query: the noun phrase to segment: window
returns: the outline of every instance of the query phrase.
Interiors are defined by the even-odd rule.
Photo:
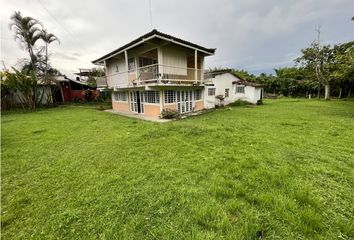
[[[135,70],[136,66],[135,68],[135,58],[133,57],[131,58],[129,58],[128,61],[128,69],[129,71],[134,70]]]
[[[113,95],[114,100],[117,101],[127,101],[127,93],[125,92],[114,92]]]
[[[208,96],[215,96],[215,88],[208,88]]]
[[[143,101],[146,103],[160,103],[159,94],[159,92],[157,91],[146,91],[145,90],[144,95]]]
[[[229,97],[229,89],[227,89],[229,88],[225,89],[225,98]]]
[[[139,67],[149,66],[150,65],[157,64],[157,59],[146,57],[139,57]]]
[[[115,66],[116,72],[119,72],[119,66],[117,65]]]
[[[236,93],[244,93],[245,92],[244,89],[246,87],[242,86],[236,86]]]
[[[164,93],[165,100],[163,101],[166,103],[175,103],[176,101],[176,92],[173,90],[166,90]]]
[[[198,89],[194,91],[194,100],[201,100],[202,99],[202,95],[201,92],[203,92],[199,89]]]

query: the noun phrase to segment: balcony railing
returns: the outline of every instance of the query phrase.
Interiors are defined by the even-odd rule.
[[[107,82],[106,77],[97,77],[96,80],[96,84],[98,88],[103,88],[107,87]]]
[[[123,72],[118,72],[107,76],[107,83],[109,87],[113,87],[120,88],[151,84],[163,85],[168,84],[189,84],[202,83],[202,70],[200,69],[178,67],[160,64],[154,64],[152,65],[146,66],[138,68]]]

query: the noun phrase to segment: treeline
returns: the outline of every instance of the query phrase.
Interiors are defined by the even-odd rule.
[[[42,104],[48,104],[50,103],[49,99],[52,99],[52,93],[51,89],[53,84],[53,76],[59,72],[51,66],[49,62],[49,45],[54,42],[59,42],[58,38],[53,34],[48,32],[41,22],[34,18],[27,16],[22,16],[20,12],[14,12],[10,18],[9,28],[14,32],[14,38],[19,44],[21,48],[27,52],[29,58],[24,61],[20,70],[12,67],[12,72],[6,69],[0,73],[1,93],[1,109],[4,110],[14,106],[18,101],[23,108],[31,109],[35,109]]]
[[[267,94],[282,95],[290,97],[307,97],[311,94],[312,96],[323,97],[327,99],[331,97],[344,98],[351,97],[354,85],[354,41],[332,46],[328,45],[322,46],[316,42],[312,43],[309,47],[301,50],[302,54],[300,57],[294,60],[295,62],[294,66],[274,69],[275,75],[263,73],[257,76],[251,74],[244,70],[233,70],[234,74],[246,80],[261,83],[265,85],[265,91]]]
[[[29,16],[23,16],[20,12],[16,11],[11,15],[10,19],[9,28],[14,32],[14,40],[18,42],[21,48],[27,52],[28,57],[19,63],[17,68],[13,67],[0,72],[1,102],[1,111],[20,106],[26,109],[33,110],[40,106],[44,105],[48,106],[53,105],[55,101],[54,97],[58,91],[61,91],[61,84],[56,78],[63,75],[50,64],[50,55],[49,46],[54,42],[59,43],[59,39],[53,34],[48,31],[40,21]],[[96,87],[96,77],[104,76],[104,70],[94,68],[88,78],[86,83],[92,87]]]

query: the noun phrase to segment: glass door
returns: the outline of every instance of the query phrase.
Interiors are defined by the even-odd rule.
[[[193,108],[193,91],[191,90],[184,90],[182,91],[176,91],[177,97],[177,107],[178,111],[182,114],[185,113],[192,112]]]
[[[128,93],[130,94],[130,103],[131,111],[134,112],[138,113],[137,97],[137,93],[135,91],[133,92]]]
[[[144,98],[143,93],[145,92],[139,91],[132,91],[134,92],[130,92],[130,107],[132,112],[139,113],[144,113]]]

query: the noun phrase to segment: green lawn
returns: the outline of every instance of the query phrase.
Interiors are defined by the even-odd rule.
[[[1,234],[3,239],[259,239],[354,239],[354,101],[326,101],[285,99],[268,101],[262,106],[224,108],[187,119],[162,124],[127,118],[96,110],[93,106],[66,106],[29,113],[7,113],[2,116],[1,154],[1,188],[2,205]]]

